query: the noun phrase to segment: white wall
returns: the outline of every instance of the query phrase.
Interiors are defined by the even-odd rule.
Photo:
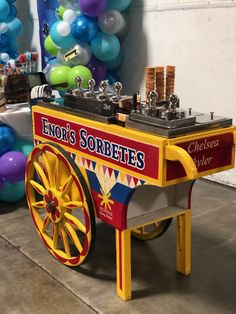
[[[24,31],[23,32],[19,38],[20,50],[20,52],[29,51],[40,50],[39,27],[37,9],[37,0],[18,0],[14,3],[16,7],[18,12],[17,16],[22,22],[24,27]]]
[[[146,66],[165,65],[169,64],[176,65],[176,92],[181,100],[181,106],[185,108],[191,107],[198,111],[208,112],[213,111],[220,115],[233,117],[236,124],[236,101],[234,95],[236,88],[236,23],[236,0],[219,0],[215,1],[205,0],[134,0],[129,15],[129,33],[124,42],[125,59],[120,73],[127,92],[132,93],[139,90],[144,94],[144,70]],[[36,4],[36,0],[26,0],[23,7],[22,1],[18,0],[17,4],[20,18],[22,18],[25,25],[25,30],[21,43],[24,50],[37,47],[39,42]],[[236,170],[215,175],[213,179],[236,187]]]

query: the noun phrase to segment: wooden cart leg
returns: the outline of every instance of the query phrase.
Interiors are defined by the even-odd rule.
[[[190,210],[186,210],[184,214],[177,216],[177,232],[176,253],[177,267],[177,271],[185,275],[189,275],[191,272],[191,212]]]
[[[117,263],[116,266],[117,293],[122,299],[126,301],[131,299],[131,231],[129,230],[119,231],[121,230],[116,230],[116,259]]]

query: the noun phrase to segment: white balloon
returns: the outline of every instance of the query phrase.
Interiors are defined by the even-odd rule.
[[[76,12],[71,9],[67,9],[63,14],[63,20],[66,22],[70,23],[70,24],[75,20],[77,15]]]
[[[2,62],[8,62],[10,58],[8,54],[6,53],[1,53],[1,56],[0,57]]]
[[[0,23],[0,33],[2,34],[7,32],[8,30],[8,24],[6,23]]]
[[[71,31],[71,27],[69,23],[65,21],[62,21],[58,23],[57,27],[57,31],[60,36],[65,37],[69,35]]]
[[[115,34],[122,31],[122,29],[124,29],[126,25],[126,22],[123,15],[118,11],[116,10],[108,10],[106,11],[98,17],[98,23],[101,30],[105,33],[111,34]]]

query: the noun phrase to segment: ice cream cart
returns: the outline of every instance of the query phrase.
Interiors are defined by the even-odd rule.
[[[117,294],[124,300],[131,300],[131,236],[144,240],[153,239],[163,234],[167,229],[173,218],[177,218],[176,247],[176,257],[177,271],[185,275],[191,274],[191,191],[196,178],[233,168],[235,152],[234,148],[236,129],[232,124],[232,120],[215,116],[213,114],[205,115],[189,111],[186,116],[179,119],[168,121],[168,127],[154,125],[153,114],[149,117],[136,112],[131,114],[125,124],[117,123],[103,115],[97,115],[82,109],[77,110],[67,107],[60,107],[56,105],[42,103],[32,107],[33,127],[35,147],[28,159],[26,171],[26,193],[30,211],[36,230],[49,252],[59,261],[68,266],[78,266],[85,261],[92,249],[95,240],[96,218],[114,227],[116,232],[117,290]],[[75,97],[68,94],[68,99]],[[184,124],[178,125],[182,119]]]

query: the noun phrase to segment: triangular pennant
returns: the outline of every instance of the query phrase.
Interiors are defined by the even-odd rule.
[[[84,167],[85,162],[85,158],[83,157],[81,157],[82,164]]]
[[[138,179],[134,177],[133,176],[134,185],[137,186],[139,179]]]
[[[88,170],[90,168],[91,160],[87,159]]]
[[[94,161],[92,161],[92,166],[94,171],[96,167],[96,162]]]
[[[141,180],[140,181],[141,185],[144,185],[145,183],[145,181]]]
[[[111,178],[113,171],[113,169],[112,168],[108,168],[109,177]]]
[[[119,175],[119,171],[118,170],[114,170],[114,174],[116,179],[117,179]]]
[[[130,186],[132,178],[130,175],[125,176],[127,177],[127,181],[129,186]]]
[[[106,173],[107,167],[103,165],[102,167],[104,175]]]

